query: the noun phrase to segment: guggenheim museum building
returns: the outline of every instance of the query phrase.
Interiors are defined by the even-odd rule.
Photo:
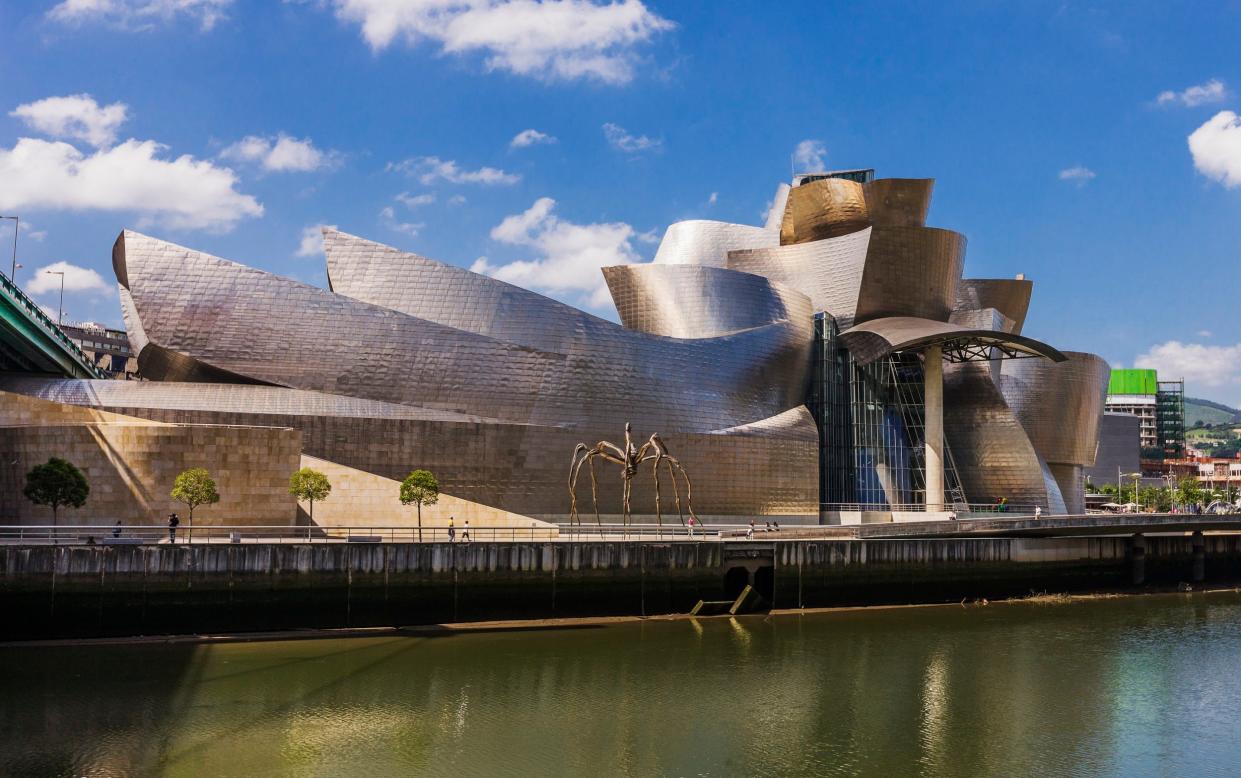
[[[45,515],[19,498],[21,473],[29,464],[70,451],[92,479],[92,502],[69,520],[160,521],[169,508],[170,479],[184,466],[205,466],[217,476],[223,501],[196,514],[215,523],[294,523],[300,511],[286,491],[290,472],[306,464],[328,472],[335,489],[314,516],[319,523],[411,524],[412,513],[397,502],[395,484],[416,467],[435,473],[445,498],[429,520],[470,517],[479,523],[562,523],[570,519],[569,466],[577,443],[622,442],[627,422],[639,444],[656,432],[692,480],[694,511],[707,522],[841,523],[924,519],[1005,502],[1014,512],[1039,506],[1048,514],[1081,513],[1083,469],[1093,463],[1109,367],[1094,354],[1065,352],[1022,334],[1033,286],[1028,279],[964,279],[965,236],[927,224],[933,179],[875,179],[871,169],[799,175],[781,188],[763,227],[692,219],[668,227],[653,262],[602,268],[619,324],[514,285],[336,230],[323,230],[329,288],[312,286],[126,229],[111,252],[126,326],[143,381],[104,381],[12,372],[0,374],[0,423],[8,434],[0,453],[17,464],[0,474],[0,513],[28,523]],[[622,469],[609,463],[598,470],[598,504],[606,522],[621,511]],[[632,483],[635,520],[654,520],[655,498],[649,473],[639,472]],[[588,485],[577,498],[593,523]],[[672,506],[665,483],[664,517]]]

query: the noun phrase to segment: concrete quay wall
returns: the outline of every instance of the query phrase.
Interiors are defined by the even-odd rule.
[[[725,600],[746,583],[754,584],[778,608],[898,603],[953,602],[966,598],[1020,596],[1035,591],[1081,591],[1194,581],[1241,582],[1241,536],[1147,537],[1135,546],[1130,538],[843,540],[839,541],[566,543],[554,542],[447,544],[282,544],[106,546],[0,546],[0,639],[208,633],[282,629],[410,625],[498,619],[685,613],[700,599]]]

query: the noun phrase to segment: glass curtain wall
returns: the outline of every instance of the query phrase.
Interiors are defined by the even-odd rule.
[[[822,510],[847,508],[874,509],[922,508],[925,503],[925,486],[923,373],[920,359],[916,353],[898,353],[864,366],[857,364],[839,341],[838,325],[828,313],[816,315],[814,362],[809,406],[818,426],[820,455],[820,501]],[[954,466],[945,444],[947,490],[953,502],[965,502]]]

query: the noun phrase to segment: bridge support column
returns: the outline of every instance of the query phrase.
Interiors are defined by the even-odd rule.
[[[924,416],[926,511],[943,511],[945,506],[943,451],[943,403],[942,348],[938,345],[927,347],[924,352]]]
[[[1201,583],[1205,578],[1205,541],[1202,531],[1199,530],[1192,533],[1192,556],[1191,581],[1195,583]]]
[[[1140,533],[1135,533],[1130,542],[1130,562],[1131,584],[1135,586],[1141,586],[1145,581],[1145,558],[1146,546],[1145,537]]]

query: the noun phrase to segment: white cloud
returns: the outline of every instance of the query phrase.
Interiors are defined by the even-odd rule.
[[[26,288],[29,293],[37,295],[52,292],[59,293],[61,286],[61,276],[53,273],[64,272],[64,289],[65,293],[80,292],[92,292],[100,294],[109,295],[115,292],[115,285],[106,282],[97,271],[60,261],[41,267],[34,271],[34,277],[27,283]]]
[[[613,123],[605,123],[602,127],[605,137],[610,145],[617,150],[628,153],[636,153],[651,150],[656,150],[662,147],[663,141],[654,139],[643,135],[636,136],[629,133],[623,128]]]
[[[281,133],[274,137],[248,136],[224,149],[220,154],[221,158],[233,161],[256,163],[268,172],[307,172],[334,166],[340,156],[334,152],[317,149],[309,138],[299,139]]]
[[[236,191],[237,178],[233,171],[185,154],[174,159],[160,157],[168,148],[154,141],[128,140],[121,144],[87,154],[67,143],[21,137],[12,149],[0,149],[0,211],[20,209],[134,211],[150,221],[157,221],[175,229],[231,229],[240,218],[262,216],[263,208],[254,197]]]
[[[123,29],[138,30],[150,30],[160,23],[171,23],[179,16],[184,16],[197,22],[203,31],[209,31],[220,21],[227,17],[227,11],[234,0],[63,0],[47,12],[47,17],[53,21],[70,24],[80,24],[90,22],[100,22]]]
[[[425,226],[423,223],[412,223],[402,222],[396,217],[395,210],[390,206],[386,206],[380,210],[380,221],[386,228],[412,237],[418,235],[419,231]]]
[[[713,205],[717,203],[718,199],[718,192],[712,192],[708,199],[708,205]]]
[[[1192,86],[1180,92],[1169,90],[1161,92],[1156,99],[1156,104],[1160,106],[1167,106],[1178,104],[1188,107],[1195,107],[1201,105],[1222,102],[1228,95],[1225,85],[1220,79],[1212,79],[1204,84]]]
[[[1195,334],[1201,338],[1209,338],[1213,336],[1213,333],[1209,330],[1200,330]]]
[[[674,28],[673,23],[653,13],[639,0],[624,0],[599,4],[589,0],[332,0],[339,19],[360,24],[363,37],[374,51],[383,50],[399,39],[412,46],[427,40],[439,44],[444,52],[459,54],[482,52],[488,69],[508,71],[545,80],[591,79],[614,85],[632,80],[637,48],[660,32]]]
[[[1075,166],[1069,168],[1063,169],[1058,173],[1058,178],[1063,181],[1069,181],[1074,183],[1080,187],[1084,185],[1096,177],[1096,173],[1088,168],[1081,166]]]
[[[1188,138],[1188,143],[1195,166],[1201,173],[1229,188],[1241,185],[1241,120],[1233,111],[1221,111],[1193,132]]]
[[[421,206],[430,204],[435,202],[436,198],[435,194],[431,193],[425,193],[417,195],[411,195],[407,192],[402,192],[396,195],[394,199],[401,203],[411,210]]]
[[[825,158],[827,153],[826,146],[819,140],[807,139],[798,143],[793,153],[793,162],[800,172],[820,172],[826,170]]]
[[[40,230],[36,229],[35,225],[26,220],[20,220],[20,226],[21,234],[27,238],[41,243],[48,235],[47,230]],[[11,232],[13,228],[13,222],[9,220],[0,221],[0,246],[12,246],[12,236],[7,236],[7,232]],[[3,254],[0,250],[0,266],[2,266],[2,260]]]
[[[322,229],[326,228],[336,230],[337,225],[316,224],[304,228],[301,233],[298,247],[294,255],[298,257],[315,257],[324,255]]]
[[[641,260],[630,242],[636,237],[634,228],[624,223],[577,224],[558,218],[553,212],[556,203],[552,198],[539,198],[527,211],[507,217],[491,231],[491,238],[501,243],[534,249],[538,257],[495,266],[482,256],[470,268],[475,272],[484,273],[505,281],[553,294],[567,294],[585,299],[589,306],[599,308],[607,306],[610,297],[599,269],[605,266],[634,263]]]
[[[462,205],[467,202],[467,198],[463,195],[457,194],[449,198],[447,202],[449,206],[457,206]]]
[[[424,185],[432,185],[437,179],[457,184],[508,185],[516,183],[520,180],[520,175],[508,173],[499,168],[483,167],[472,171],[462,169],[454,160],[443,160],[435,156],[409,158],[398,163],[389,163],[387,167],[388,171],[397,171],[416,178]]]
[[[1228,391],[1226,402],[1236,402],[1241,399],[1241,343],[1229,346],[1218,346],[1180,342],[1175,340],[1152,346],[1146,353],[1139,355],[1135,361],[1135,368],[1155,368],[1162,377],[1169,379],[1185,378],[1187,385]]]
[[[522,148],[540,144],[554,144],[558,142],[557,138],[548,134],[532,129],[526,129],[516,135],[510,142],[510,148]]]
[[[102,107],[88,93],[59,97],[50,97],[34,102],[20,105],[9,115],[19,118],[28,126],[38,132],[55,137],[82,140],[96,147],[108,146],[114,142],[117,130],[127,117],[127,105],[118,102]]]

